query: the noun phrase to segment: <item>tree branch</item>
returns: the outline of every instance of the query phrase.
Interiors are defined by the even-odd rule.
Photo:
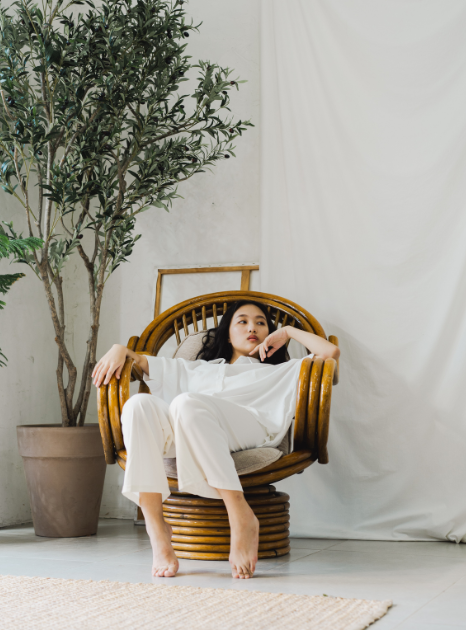
[[[89,337],[87,341],[87,348],[83,366],[82,377],[79,394],[73,412],[76,418],[81,410],[79,424],[83,425],[86,413],[82,411],[82,406],[85,394],[90,384],[90,375],[96,362],[92,365],[90,361],[94,338],[98,329],[95,318],[95,297],[94,274],[94,267],[81,245],[78,245],[77,249],[84,263],[88,276],[88,280],[90,300],[90,313],[91,323]]]
[[[57,378],[58,389],[62,418],[62,422],[63,426],[70,426],[68,415],[68,411],[66,405],[65,390],[63,376],[63,371],[64,361],[60,349],[58,351],[58,363],[56,372]]]
[[[68,382],[65,391],[65,398],[67,411],[67,415],[70,425],[74,426],[76,422],[76,418],[73,412],[73,401],[74,393],[77,377],[77,370],[70,356],[70,363],[66,362],[68,374]],[[65,329],[65,314],[63,290],[63,278],[57,273],[55,284],[57,292],[59,311],[59,316],[61,327],[61,342],[65,348],[65,341],[64,337]]]
[[[8,116],[11,120],[16,120],[16,118],[11,114],[6,102],[3,89],[0,89],[1,97],[3,102],[4,108]]]
[[[89,356],[88,371],[88,375],[86,380],[79,422],[79,427],[84,424],[91,387],[91,380],[90,375],[92,370],[96,363],[96,354],[102,298],[105,283],[104,279],[108,256],[108,247],[112,234],[113,230],[111,229],[106,233],[104,245],[102,252],[102,258],[97,280],[97,286],[95,289],[95,301],[93,307],[92,321],[90,338],[88,344]],[[90,273],[90,266],[88,270]]]
[[[83,128],[78,129],[72,136],[66,148],[63,156],[59,165],[61,169],[71,148],[73,143],[78,135],[84,133],[90,125],[93,122],[99,111],[99,108],[97,108],[94,113],[88,121]]]
[[[71,358],[64,342],[64,331],[65,327],[61,324],[54,297],[52,291],[48,276],[47,261],[38,263],[38,267],[44,287],[48,303],[56,336],[55,337],[55,341],[58,345],[59,351],[66,365],[68,373],[70,375],[77,370],[76,369]],[[69,426],[70,420],[67,413],[65,414],[62,407],[62,421],[64,426]]]
[[[38,216],[39,234],[40,238],[43,238],[42,220],[43,218],[43,196],[42,181],[43,183],[42,175],[42,171],[39,163],[37,170],[38,176],[39,194],[38,207]]]
[[[43,72],[42,72],[40,76],[41,87],[41,91],[45,109],[46,110],[47,118],[50,125],[51,122],[51,118],[50,105],[48,100],[46,96],[45,83],[45,76]],[[43,62],[45,62],[44,59]]]
[[[44,255],[47,259],[48,257],[49,244],[51,236],[50,230],[51,224],[52,200],[47,196],[45,207],[45,234]],[[49,140],[48,145],[47,165],[46,178],[46,182],[49,187],[51,183],[51,173],[52,169],[53,157],[51,149],[51,143]]]
[[[60,404],[62,415],[62,419],[66,418],[65,426],[70,426],[71,420],[66,401],[66,389],[64,385],[63,373],[64,361],[62,353],[59,346],[57,372],[56,370]],[[62,331],[64,334],[65,326],[65,313],[63,295],[63,291],[58,292],[59,312],[59,319]],[[62,279],[59,275],[56,282],[58,283],[62,289]],[[52,271],[49,267],[49,273]]]
[[[25,199],[25,206],[27,218],[29,233],[30,237],[34,236],[31,223],[30,216],[30,211],[27,191],[24,186],[19,167],[18,160],[18,150],[15,145],[14,152],[14,156],[13,160],[14,162],[16,174],[21,190]]]

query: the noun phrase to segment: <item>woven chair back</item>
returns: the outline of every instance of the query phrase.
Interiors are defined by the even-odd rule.
[[[250,291],[226,291],[203,295],[182,302],[163,312],[150,323],[144,331],[135,345],[135,350],[156,356],[162,347],[171,337],[175,336],[178,346],[189,333],[208,329],[208,320],[212,318],[214,327],[218,326],[222,316],[230,305],[236,301],[248,299],[266,305],[274,324],[278,328],[285,325],[289,325],[315,334],[326,339],[325,332],[317,320],[307,311],[293,302],[278,296],[266,293]]]

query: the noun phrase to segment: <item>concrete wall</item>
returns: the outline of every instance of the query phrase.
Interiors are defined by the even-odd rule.
[[[22,462],[17,450],[16,426],[20,424],[52,423],[59,422],[60,413],[55,374],[57,354],[53,331],[42,285],[31,270],[25,265],[9,265],[4,261],[0,266],[0,273],[26,272],[26,278],[17,281],[3,301],[7,303],[5,309],[0,312],[0,346],[9,360],[7,366],[0,369],[0,527],[30,520],[30,512]],[[12,220],[14,213],[5,208],[5,195],[1,195],[0,220]],[[21,223],[15,218],[15,226]]]
[[[196,23],[203,21],[199,34],[191,34],[188,50],[194,62],[201,58],[235,69],[233,76],[248,80],[232,97],[231,108],[236,117],[252,120],[256,127],[250,129],[237,141],[236,158],[224,161],[212,170],[183,183],[178,192],[185,198],[176,200],[170,213],[154,208],[139,216],[136,232],[142,234],[129,263],[122,265],[108,281],[105,291],[98,348],[99,358],[114,343],[126,343],[131,335],[139,335],[152,319],[158,267],[163,267],[258,262],[260,253],[259,186],[259,108],[260,86],[259,47],[259,0],[191,0],[186,9]],[[21,423],[59,422],[58,396],[55,382],[56,352],[52,327],[41,285],[26,268],[29,277],[17,283],[8,296],[7,308],[1,313],[0,344],[10,358],[9,366],[0,370],[0,388],[2,404],[0,419],[0,526],[27,521],[30,515],[21,461],[17,453],[15,426]],[[66,272],[67,326],[69,346],[78,365],[82,364],[88,323],[88,300],[86,279],[79,257],[75,256],[69,263]],[[206,292],[239,288],[239,273],[192,275],[164,278],[162,310],[181,300]],[[123,473],[118,466],[110,466],[107,471],[101,515],[109,517],[127,517],[134,515],[134,505],[120,495]],[[18,228],[24,226],[19,209],[14,210],[11,198],[1,193],[0,219],[18,216],[14,220]],[[94,391],[86,422],[97,422]],[[253,272],[251,288],[260,290],[259,272]]]

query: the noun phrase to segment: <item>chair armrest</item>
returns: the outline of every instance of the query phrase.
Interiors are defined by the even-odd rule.
[[[335,374],[337,367],[337,361],[332,358],[324,360],[318,356],[303,361],[298,381],[297,400],[295,422],[295,443],[294,450],[311,450],[312,458],[325,465],[329,461],[327,447],[329,428],[332,387],[335,382]]]
[[[98,419],[102,442],[104,450],[105,460],[107,464],[111,465],[116,463],[114,443],[110,425],[110,420],[109,418],[107,385],[102,385],[97,390],[97,397]]]
[[[136,380],[140,382],[138,393],[144,393],[151,394],[151,391],[144,379],[144,375],[143,371],[135,361],[132,366],[131,373],[131,382]],[[135,352],[138,354],[144,355],[147,353],[141,352]],[[125,401],[126,403],[126,398]]]
[[[311,370],[313,362],[313,358],[309,357],[305,357],[302,362],[298,380],[294,432],[294,451],[301,450],[308,448],[306,442],[306,430],[308,409],[308,396],[310,381]]]
[[[134,359],[128,358],[125,362],[119,379],[113,374],[108,385],[102,384],[97,391],[99,423],[107,464],[115,464],[115,453],[125,449],[121,425],[121,411],[125,403],[130,398],[130,380]]]
[[[330,409],[331,405],[332,387],[334,380],[334,376],[337,365],[337,360],[330,358],[325,360],[322,373],[322,378],[320,388],[320,395],[317,428],[317,454],[319,463],[325,464],[329,461],[327,448],[327,444],[329,431]]]
[[[321,357],[315,357],[312,368],[311,374],[307,413],[307,442],[306,447],[311,450],[314,461],[317,459],[317,434],[319,407],[320,393],[324,361]]]
[[[131,382],[138,380],[140,384],[139,387],[139,393],[145,393],[149,394],[151,393],[150,389],[146,383],[144,379],[144,373],[138,364],[134,361],[131,368],[130,373],[130,378]],[[135,351],[138,355],[147,355],[147,352]],[[127,399],[126,397],[124,403]]]
[[[143,371],[138,364],[134,361],[133,362],[130,373],[131,379],[129,380],[133,381],[138,380],[136,381],[144,382],[144,375]],[[144,354],[142,353],[137,353],[140,354]]]
[[[130,374],[130,378],[131,382],[137,380],[143,382],[143,372],[141,368],[135,363],[134,363]],[[129,340],[127,344],[127,348],[134,351],[137,354],[147,354],[140,351],[136,351],[135,349],[140,338],[136,336],[132,336]]]
[[[336,368],[334,373],[333,384],[333,385],[337,385],[339,381],[339,359],[340,358],[336,359]],[[334,336],[335,335],[331,335],[328,337],[328,341],[339,347],[339,344],[338,337]]]

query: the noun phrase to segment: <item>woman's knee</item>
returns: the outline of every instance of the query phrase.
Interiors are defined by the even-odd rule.
[[[196,393],[188,392],[176,396],[170,404],[169,409],[172,418],[177,422],[182,424],[185,429],[193,425],[198,424],[202,417],[199,413],[203,407],[202,401]]]
[[[186,409],[192,406],[193,397],[192,393],[188,392],[187,393],[183,393],[176,396],[169,405],[169,409],[172,415],[175,416]]]
[[[140,416],[140,412],[145,409],[153,402],[150,400],[151,396],[147,394],[135,394],[128,399],[124,405],[121,415],[121,420],[122,422],[131,420]]]

